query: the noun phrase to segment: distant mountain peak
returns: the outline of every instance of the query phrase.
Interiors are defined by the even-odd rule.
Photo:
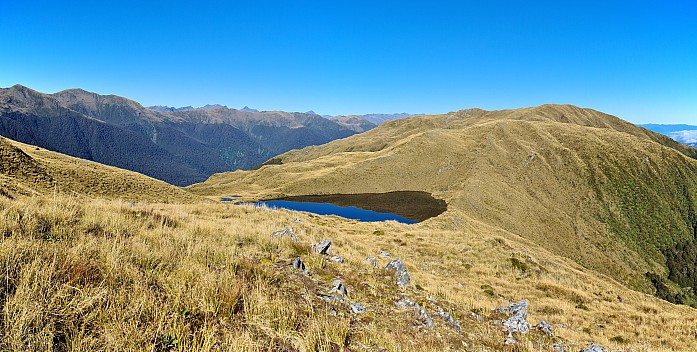
[[[165,112],[169,112],[186,111],[193,110],[195,109],[191,106],[179,107],[180,108],[166,106],[158,105],[154,106],[150,106],[146,108],[157,111]]]
[[[318,115],[317,113],[312,110],[310,110],[304,113],[312,115]]]
[[[219,104],[208,104],[199,108],[200,109],[207,110],[211,110],[220,108],[224,108],[226,109],[229,107]]]
[[[250,108],[248,106],[244,106],[240,111],[245,112],[259,112],[259,110]]]

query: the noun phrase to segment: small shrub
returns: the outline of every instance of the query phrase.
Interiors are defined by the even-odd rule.
[[[524,273],[528,271],[530,269],[528,265],[525,263],[516,258],[512,257],[510,260],[513,267],[523,272]]]
[[[610,337],[610,341],[617,342],[617,343],[626,344],[628,341],[624,338],[623,337],[618,335],[619,336],[615,336],[611,338]]]
[[[155,351],[162,352],[170,351],[178,348],[179,343],[178,339],[174,336],[170,334],[165,334],[167,335],[162,335],[158,336],[155,342]]]
[[[577,305],[576,304],[575,308],[587,311],[588,311],[592,310],[586,305],[582,303],[581,303]]]

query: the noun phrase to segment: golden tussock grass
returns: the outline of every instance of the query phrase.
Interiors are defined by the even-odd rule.
[[[637,292],[544,250],[522,238],[473,220],[443,219],[460,223],[459,230],[443,229],[439,223],[408,225],[393,223],[361,223],[333,217],[220,204],[157,204],[76,198],[60,196],[0,200],[0,273],[0,304],[2,309],[0,350],[104,351],[108,350],[193,351],[456,351],[547,351],[554,342],[579,350],[592,342],[628,351],[672,351],[697,349],[697,331],[692,308],[676,306]],[[491,310],[518,299],[530,299],[530,323],[545,320],[555,326],[555,340],[533,330],[514,348],[503,345],[505,335]],[[411,286],[400,290],[389,273],[382,269],[390,258],[378,258],[377,270],[363,260],[383,250],[403,259],[412,277]],[[427,308],[437,328],[425,329],[409,310],[399,310],[394,303],[401,298],[410,298]],[[349,290],[345,303],[327,303],[316,295],[329,292],[334,278],[340,278]],[[311,252],[308,245],[325,239],[333,240],[334,253],[345,258],[343,265]],[[298,242],[270,237],[271,232],[291,225],[299,238]],[[435,313],[439,307],[453,315],[463,327],[460,334]],[[290,262],[299,255],[312,275],[306,276],[292,269]],[[366,313],[353,315],[347,306],[355,301],[365,305]],[[472,316],[473,311],[485,318],[480,322]]]

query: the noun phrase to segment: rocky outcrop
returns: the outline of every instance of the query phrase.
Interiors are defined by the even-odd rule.
[[[319,254],[322,255],[329,255],[331,252],[331,241],[329,240],[323,240],[322,242],[315,244],[311,245],[314,252]]]
[[[275,238],[288,238],[294,241],[298,240],[293,229],[289,227],[287,227],[280,230],[273,232],[271,236]]]
[[[516,342],[513,333],[527,334],[530,330],[530,325],[527,321],[529,303],[527,299],[525,299],[512,304],[506,307],[496,308],[495,311],[512,315],[503,322],[504,331],[509,332],[506,340],[506,344],[515,344]]]
[[[404,264],[401,259],[397,258],[388,263],[385,268],[387,270],[394,270],[394,275],[396,279],[396,283],[401,287],[405,287],[409,285],[410,281],[410,276]]]
[[[396,302],[397,307],[404,309],[414,309],[415,311],[414,316],[426,327],[431,329],[435,327],[433,321],[427,311],[426,308],[411,300],[407,299],[402,299]]]

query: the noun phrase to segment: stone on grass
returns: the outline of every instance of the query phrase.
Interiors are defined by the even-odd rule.
[[[596,344],[593,344],[592,346],[588,348],[583,350],[582,352],[604,352],[604,349]]]
[[[426,307],[421,306],[417,311],[416,315],[418,319],[420,319],[423,324],[428,328],[434,328],[435,326],[431,318],[428,314],[425,308]]]
[[[327,302],[331,303],[335,301],[342,301],[341,297],[338,297],[334,295],[330,295],[319,293],[316,295],[321,299],[326,301]]]
[[[339,263],[343,263],[344,260],[343,257],[339,256],[333,256],[328,259],[328,260],[334,262]]]
[[[384,258],[390,257],[390,253],[386,251],[382,251],[379,253],[379,257],[380,256]]]
[[[480,322],[483,322],[484,320],[484,318],[480,315],[476,313],[472,312],[471,311],[471,315],[472,317]]]
[[[278,238],[282,238],[287,237],[294,241],[297,241],[297,238],[295,234],[293,229],[289,227],[287,227],[280,230],[273,232],[271,236],[274,237]]]
[[[396,302],[397,307],[404,309],[407,308],[416,308],[420,306],[415,302],[411,300],[407,299],[402,299]]]
[[[543,320],[536,325],[535,326],[536,329],[540,330],[550,337],[553,337],[553,327],[549,324]]]
[[[460,324],[449,312],[442,311],[437,313],[439,315],[450,325],[454,327],[454,328],[458,333],[462,332],[462,330]]]
[[[399,308],[406,309],[415,309],[414,315],[422,324],[428,328],[434,328],[435,326],[431,318],[424,307],[421,306],[417,303],[411,300],[407,299],[402,299],[398,301],[397,300],[396,304]]]
[[[316,244],[313,244],[312,247],[314,251],[315,252],[322,255],[329,255],[330,251],[331,241],[329,240],[325,240],[321,242]]]
[[[376,268],[377,266],[377,261],[375,257],[369,257],[364,260],[365,261],[369,262],[372,266],[372,268]]]
[[[507,320],[503,321],[504,331],[508,331],[508,335],[505,341],[507,345],[517,343],[512,333],[517,332],[523,334],[527,334],[530,329],[530,325],[527,321],[529,301],[525,299],[505,307],[497,308],[494,310],[496,311],[512,315]]]
[[[509,314],[512,316],[503,322],[504,328],[508,331],[514,332],[518,332],[523,334],[527,334],[530,328],[530,324],[527,321],[529,301],[525,299],[518,302],[512,304],[507,307],[500,308],[496,308],[496,311]]]
[[[352,313],[357,314],[364,313],[365,311],[365,309],[362,304],[358,303],[353,303],[355,304],[350,304],[350,308],[352,312]]]
[[[306,270],[305,264],[301,261],[300,257],[296,257],[293,261],[293,263],[292,264],[294,269],[298,270],[302,270],[302,271]]]
[[[337,279],[333,281],[333,283],[334,287],[331,289],[329,293],[338,293],[342,295],[347,295],[347,290],[345,286],[339,279]]]
[[[398,286],[403,287],[408,286],[410,281],[410,276],[405,266],[401,259],[397,258],[388,263],[384,269],[389,270],[394,269],[395,271],[394,275],[397,279]]]

